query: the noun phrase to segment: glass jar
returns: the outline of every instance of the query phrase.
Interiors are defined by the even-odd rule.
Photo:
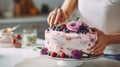
[[[35,29],[24,29],[23,32],[23,45],[26,46],[35,46],[36,45],[37,35],[37,30]]]
[[[13,32],[9,32],[1,31],[0,29],[0,47],[12,47],[12,45],[10,44],[14,34]]]

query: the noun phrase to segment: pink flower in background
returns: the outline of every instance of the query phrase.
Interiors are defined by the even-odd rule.
[[[69,21],[66,25],[68,30],[69,29],[71,31],[75,32],[79,30],[79,25],[80,27],[81,23],[77,21],[71,21],[70,23]]]

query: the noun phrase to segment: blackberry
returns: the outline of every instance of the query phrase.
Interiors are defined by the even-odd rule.
[[[74,57],[70,56],[68,57],[71,59]]]
[[[57,31],[62,31],[63,29],[61,27],[57,27],[56,30]]]
[[[86,32],[87,34],[89,31],[89,29],[87,29]]]
[[[69,55],[66,55],[66,58],[69,58]]]
[[[89,30],[87,29],[85,30],[84,30],[83,34],[85,34],[89,32]]]
[[[64,29],[60,28],[59,27],[58,31],[62,31]]]
[[[83,30],[84,28],[84,26],[80,26],[79,29],[79,30]]]
[[[75,32],[79,34],[81,31],[82,30],[77,30],[79,31]]]
[[[49,31],[49,28],[47,28],[47,31]]]
[[[81,33],[84,33],[84,30],[80,30]]]
[[[56,26],[51,27],[52,30],[55,30],[56,28]]]
[[[88,29],[88,26],[84,26],[84,29]]]

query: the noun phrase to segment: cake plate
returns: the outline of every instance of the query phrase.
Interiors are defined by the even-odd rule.
[[[57,60],[57,62],[58,66],[62,66],[63,67],[63,66],[68,67],[74,67],[81,66],[83,62],[82,63],[82,59],[81,61],[79,60]]]
[[[96,57],[88,58],[83,58],[80,60],[73,59],[65,58],[61,58],[53,57],[46,55],[41,55],[41,56],[52,59],[57,61],[58,66],[63,67],[77,67],[82,65],[84,61],[89,61],[95,59],[97,59],[103,56],[104,55],[100,55]]]

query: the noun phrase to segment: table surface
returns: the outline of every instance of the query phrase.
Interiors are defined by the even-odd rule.
[[[57,64],[57,60],[52,59],[43,57],[39,55],[39,51],[35,51],[34,52],[33,47],[29,47],[15,48],[14,47],[8,48],[2,48],[1,46],[0,51],[0,67],[59,67]],[[92,67],[97,67],[95,66],[100,67],[120,67],[120,61],[113,60],[105,58],[102,57],[102,58],[97,59],[83,62],[83,64],[79,67],[89,67],[87,66]],[[42,45],[44,44],[44,40],[39,39],[37,42],[38,43]]]

